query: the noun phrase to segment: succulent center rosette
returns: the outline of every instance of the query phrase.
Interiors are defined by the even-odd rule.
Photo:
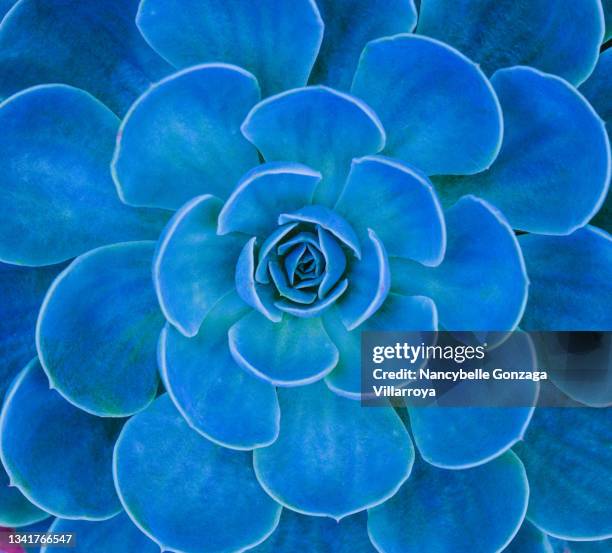
[[[110,0],[106,1],[18,0],[0,22],[0,156],[3,182],[0,191],[0,346],[5,357],[0,388],[8,388],[0,419],[0,524],[24,526],[56,514],[52,529],[78,532],[86,553],[178,551],[189,553],[270,552],[354,553],[423,551],[498,552],[521,530],[515,550],[531,550],[543,533],[594,541],[612,534],[609,498],[611,493],[610,417],[610,390],[563,390],[590,407],[557,413],[528,406],[509,409],[365,408],[361,405],[361,332],[372,330],[487,332],[553,328],[611,328],[611,236],[588,224],[601,207],[610,183],[610,148],[604,124],[582,92],[606,111],[610,55],[593,71],[604,31],[600,0],[525,3],[493,0],[420,1],[418,34],[416,5],[405,0]],[[492,348],[488,363],[503,362],[520,350],[536,363],[526,335],[518,333]],[[525,388],[534,402],[540,390],[532,381]]]

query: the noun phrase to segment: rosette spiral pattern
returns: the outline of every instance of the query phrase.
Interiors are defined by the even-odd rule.
[[[573,408],[366,408],[361,405],[360,337],[363,330],[449,331],[478,342],[492,330],[612,330],[612,244],[609,213],[610,145],[605,123],[610,117],[609,51],[604,51],[609,1],[547,2],[412,0],[144,0],[11,0],[0,3],[0,168],[0,388],[5,395],[0,418],[0,525],[78,533],[77,551],[220,553],[251,551],[342,553],[550,551],[553,546],[577,552],[610,548],[612,476],[610,387],[582,387],[559,381],[557,393]],[[518,333],[491,348],[495,363],[527,350],[537,364],[530,340]]]

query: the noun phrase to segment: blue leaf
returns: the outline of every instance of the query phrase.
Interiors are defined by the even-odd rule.
[[[612,372],[609,359],[612,337],[608,331],[612,326],[612,238],[602,230],[587,226],[565,237],[528,235],[521,236],[519,241],[524,254],[531,283],[528,303],[521,325],[527,330],[547,330],[588,331],[587,335],[580,333],[575,337],[581,344],[579,350],[571,346],[572,334],[563,335],[564,340],[543,333],[539,336],[540,356],[543,363],[558,370],[551,372],[551,378],[562,391],[577,401],[596,407],[612,405]],[[580,377],[578,372],[587,368],[594,369]],[[588,350],[586,338],[590,339]]]
[[[298,209],[311,202],[315,187],[322,177],[319,173],[303,165],[294,163],[266,163],[255,168],[243,176],[232,194],[223,207],[218,219],[218,233],[222,235],[232,232],[237,232],[264,237],[276,230],[278,216],[285,211]]]
[[[610,553],[612,546],[612,539],[592,541],[576,541],[558,540],[553,538],[549,541],[553,542],[554,552],[563,553]]]
[[[114,457],[114,470],[117,489],[125,509],[136,525],[163,549],[191,552],[201,551],[204,543],[207,550],[220,552],[239,551],[255,546],[267,538],[277,526],[281,508],[264,492],[256,481],[250,452],[236,451],[216,445],[193,430],[176,410],[169,397],[165,395],[160,397],[144,411],[132,418],[125,426],[117,442]]]
[[[529,488],[523,465],[513,453],[508,452],[502,456],[479,467],[459,471],[440,469],[422,462],[416,463],[413,473],[397,494],[381,506],[369,511],[368,524],[370,536],[377,549],[386,553],[403,553],[407,551],[426,551],[430,553],[482,553],[502,550],[512,539],[517,532],[524,518],[528,502]]]
[[[0,0],[0,20],[5,16],[7,12],[11,9],[16,2],[18,0]]]
[[[352,93],[366,101],[378,113],[387,132],[386,154],[406,161],[418,167],[428,175],[443,174],[473,174],[488,168],[499,152],[502,138],[502,118],[499,103],[490,83],[477,65],[449,46],[436,40],[414,35],[399,35],[372,41],[364,49],[351,89]]]
[[[474,405],[465,407],[443,407],[438,405],[409,407],[410,422],[415,442],[424,460],[440,468],[463,469],[483,464],[502,454],[522,438],[532,416],[538,396],[539,384],[532,380],[510,382],[495,380],[487,381],[483,380],[466,383],[458,386],[447,394],[457,393],[464,397],[466,387],[473,398]],[[514,333],[502,344],[496,348],[488,351],[485,360],[478,367],[489,371],[501,367],[519,367],[523,370],[535,370],[537,365],[535,354],[530,338],[525,333]],[[460,370],[461,364],[448,361],[445,370]],[[480,396],[483,404],[477,403]],[[476,368],[475,364],[468,369]]]
[[[333,205],[342,189],[353,158],[379,152],[385,145],[385,132],[376,114],[359,99],[323,86],[316,86],[292,90],[264,100],[253,108],[242,125],[242,132],[261,152],[267,161],[293,161],[303,163],[322,172],[323,179],[315,195],[315,202],[328,206]]]
[[[236,265],[235,279],[236,291],[243,301],[264,315],[271,321],[276,322],[280,322],[282,318],[282,314],[275,304],[276,296],[275,291],[275,287],[269,284],[262,284],[256,281],[255,258],[255,249],[256,239],[254,236],[246,243],[241,252]],[[275,240],[278,235],[274,233],[268,238],[272,238],[271,242],[266,241],[260,250],[260,254],[268,248]],[[268,263],[261,264],[257,267],[264,267],[266,279],[268,274],[267,271]],[[285,228],[279,227],[284,232]]]
[[[253,311],[234,324],[229,331],[229,345],[234,360],[243,368],[256,376],[277,386],[297,386],[311,383],[322,378],[331,371],[338,361],[338,351],[329,338],[319,318],[301,318],[285,315],[282,321],[277,323],[272,322],[258,312]]]
[[[252,75],[237,67],[223,64],[212,64],[195,67],[172,75],[149,89],[130,109],[121,125],[112,166],[113,174],[117,188],[124,202],[130,205],[174,209],[198,194],[207,193],[223,198],[229,195],[243,173],[259,163],[257,151],[239,132],[240,125],[249,110],[260,98],[258,84]]]
[[[319,50],[323,33],[323,24],[314,0],[293,0],[289,2],[254,0],[246,3],[241,0],[142,0],[136,22],[146,39],[160,55],[177,67],[185,67],[206,62],[221,62],[230,63],[243,67],[254,74],[260,83],[265,96],[305,84]]]
[[[361,252],[359,239],[353,228],[341,217],[334,211],[323,206],[317,205],[308,205],[291,213],[284,213],[279,216],[278,223],[285,224],[290,222],[307,223],[318,225],[333,235],[346,246],[351,249],[357,258],[360,258]]]
[[[3,184],[0,193],[0,259],[6,262],[25,265],[49,265],[68,259],[98,246],[122,241],[156,238],[167,219],[167,212],[160,210],[139,210],[121,204],[108,171],[119,121],[105,106],[83,91],[62,85],[44,85],[20,93],[0,104],[0,163],[3,168]]]
[[[350,286],[348,291],[338,303],[343,323],[349,331],[356,328],[374,314],[385,300],[390,288],[391,278],[387,254],[384,246],[374,231],[369,228],[368,237],[364,244],[362,257],[359,261],[351,260],[349,265],[348,274],[350,281]]]
[[[319,553],[375,553],[375,550],[369,539],[367,532],[367,518],[365,512],[346,518],[339,522],[327,518],[302,515],[288,509],[283,509],[278,527],[270,537],[259,546],[253,549],[252,553],[294,553],[298,552]]]
[[[535,527],[525,519],[520,530],[505,550],[504,548],[504,553],[554,553],[548,536]]]
[[[45,512],[34,505],[21,493],[17,487],[11,486],[10,479],[1,463],[0,465],[0,526],[9,527],[13,528],[27,526],[34,523],[45,520],[49,517],[49,513]]]
[[[587,81],[580,87],[580,91],[595,109],[605,122],[609,138],[612,131],[612,96],[610,92],[612,89],[612,49],[608,49],[601,54],[599,60],[595,69]],[[591,223],[602,228],[608,232],[612,232],[612,195],[608,194],[607,198],[602,208]],[[609,12],[612,17],[612,0],[608,0],[608,6]]]
[[[74,553],[159,553],[159,547],[142,533],[132,522],[124,512],[108,520],[95,522],[75,520],[56,519],[47,531],[60,534],[67,533],[74,533],[74,544],[69,550]],[[41,548],[41,553],[53,553],[55,548],[50,546]]]
[[[513,448],[525,465],[531,488],[528,519],[543,531],[557,537],[579,540],[608,538],[612,536],[612,504],[609,500],[612,492],[612,410],[587,408],[579,405],[564,408],[537,408],[523,440]]]
[[[438,265],[443,257],[446,245],[446,231],[443,214],[433,187],[429,180],[407,165],[393,159],[376,156],[353,160],[348,180],[334,209],[351,223],[355,229],[365,237],[368,229],[374,230],[384,245],[388,255],[406,257],[427,265]]]
[[[308,386],[278,391],[282,414],[279,438],[271,446],[256,450],[254,454],[254,467],[259,481],[272,497],[285,506],[302,513],[339,519],[385,501],[392,496],[409,476],[414,458],[414,450],[408,434],[399,417],[391,407],[365,409],[357,402],[340,397],[328,390],[323,382]]]
[[[513,232],[500,213],[485,202],[472,196],[465,196],[445,212],[448,238],[445,258],[439,266],[431,268],[398,258],[391,258],[392,291],[406,295],[424,295],[432,298],[437,306],[441,325],[447,330],[486,331],[513,330],[522,316],[527,298],[528,280],[521,252]]]
[[[605,31],[604,42],[607,42],[612,36],[612,0],[602,0],[602,4],[604,12],[605,24]]]
[[[33,360],[16,379],[7,395],[0,420],[0,455],[11,480],[26,497],[37,506],[56,516],[92,520],[103,520],[121,511],[112,480],[111,461],[114,442],[122,424],[121,420],[94,417],[76,408],[51,389],[37,360]]]
[[[178,409],[192,427],[214,442],[227,447],[238,449],[250,449],[267,445],[277,439],[280,413],[274,387],[247,373],[233,361],[228,347],[227,332],[230,326],[251,310],[233,293],[220,300],[205,318],[197,338],[186,338],[170,326],[166,326],[160,338],[160,369],[167,391]]]
[[[443,40],[460,50],[482,66],[488,75],[498,69],[516,65],[530,65],[544,71],[560,75],[574,84],[584,81],[593,70],[604,33],[603,14],[599,0],[559,0],[552,5],[548,0],[533,0],[529,2],[518,2],[510,0],[422,0],[417,32]]]
[[[608,190],[610,175],[610,146],[603,123],[595,111],[577,91],[560,78],[542,73],[529,67],[516,67],[496,72],[492,80],[504,112],[504,142],[499,155],[489,170],[474,176],[445,179],[439,183],[438,190],[445,201],[467,192],[476,194],[501,209],[513,228],[541,234],[567,234],[587,223],[600,208]]]
[[[235,268],[245,237],[237,235],[225,236],[217,236],[217,219],[221,205],[220,200],[208,195],[195,198],[186,204],[175,214],[160,237],[153,265],[153,279],[159,302],[166,319],[187,336],[196,335],[203,319],[216,302],[234,288],[233,284]]]
[[[138,0],[106,0],[102,3],[94,2],[67,2],[63,0],[20,0],[2,22],[0,29],[0,99],[33,85],[48,83],[63,83],[84,89],[99,98],[119,115],[123,115],[133,100],[151,84],[171,71],[171,67],[148,46],[134,24]]]
[[[367,42],[380,37],[411,32],[416,24],[416,10],[412,0],[316,0],[325,24],[325,31],[319,55],[309,82],[325,84],[341,90],[349,90],[360,54]]]
[[[612,328],[612,236],[594,227],[588,226],[566,236],[550,236],[524,235],[519,238],[531,284],[527,306],[521,326],[527,330],[597,330],[606,331]]]
[[[7,388],[11,381],[36,354],[35,335],[36,319],[45,294],[52,281],[64,267],[63,265],[37,268],[30,268],[0,263],[0,296],[2,300],[0,304],[0,360],[0,404],[4,396]]]
[[[155,246],[154,242],[133,242],[108,246],[91,251],[76,259],[54,282],[47,294],[39,315],[36,335],[37,347],[41,363],[52,385],[66,399],[78,407],[95,415],[120,417],[130,415],[146,407],[156,396],[158,385],[156,354],[156,344],[163,322],[151,280],[150,268]]]
[[[416,296],[412,297],[389,294],[379,310],[361,326],[352,331],[347,331],[337,310],[326,313],[324,319],[325,328],[331,339],[340,352],[338,364],[325,380],[329,388],[336,393],[342,396],[358,400],[362,398],[361,363],[361,332],[366,330],[391,331],[401,329],[405,331],[433,331],[437,329],[437,316],[434,303],[428,298]]]

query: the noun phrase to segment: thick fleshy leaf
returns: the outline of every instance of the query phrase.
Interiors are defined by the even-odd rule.
[[[588,350],[585,334],[581,333],[576,337],[582,345],[578,348],[573,347],[571,334],[562,336],[565,340],[560,341],[553,336],[541,335],[540,354],[543,363],[558,369],[551,374],[552,379],[558,387],[575,400],[593,406],[612,405],[612,374],[608,351],[610,338],[607,333],[612,327],[612,237],[596,227],[587,226],[567,236],[548,236],[524,235],[519,238],[531,283],[528,303],[521,325],[524,329],[533,331],[546,330],[587,331],[591,341]],[[595,369],[581,377],[579,371],[588,368]]]
[[[595,64],[604,33],[603,14],[599,0],[559,0],[552,5],[548,0],[537,0],[529,2],[518,2],[510,0],[422,0],[417,32],[442,40],[457,48],[481,65],[489,75],[498,69],[516,65],[529,65],[548,72],[560,75],[574,84],[584,81],[591,72]]]
[[[271,446],[256,450],[254,454],[254,466],[259,481],[269,494],[283,505],[302,513],[339,519],[385,501],[391,497],[409,476],[414,459],[414,450],[408,434],[399,417],[392,408],[379,408],[365,409],[357,402],[340,397],[328,390],[323,382],[289,390],[278,390],[282,414],[279,438]]]
[[[353,158],[379,152],[385,145],[385,132],[376,114],[359,99],[323,86],[313,86],[289,91],[264,100],[253,108],[242,125],[242,132],[259,150],[267,161],[293,161],[303,163],[322,172],[323,180],[315,193],[315,202],[329,206],[333,205],[342,189]]]
[[[374,314],[385,300],[389,292],[391,281],[388,258],[384,245],[373,230],[368,229],[368,239],[364,242],[361,260],[350,260],[348,272],[350,282],[350,288],[346,295],[338,303],[344,325],[349,331],[356,328]]]
[[[413,0],[316,0],[325,24],[325,31],[319,55],[309,82],[316,84],[321,83],[343,90],[349,90],[360,55],[367,42],[376,38],[411,32],[416,24],[416,11]]]
[[[114,457],[114,470],[117,489],[126,511],[139,528],[164,549],[190,552],[225,552],[243,550],[262,542],[276,528],[281,508],[260,487],[255,477],[250,452],[237,451],[216,445],[193,430],[175,408],[168,396],[164,395],[126,424],[117,442]]]
[[[591,541],[570,541],[551,538],[553,545],[551,552],[558,553],[609,553],[612,549],[612,539]]]
[[[318,205],[307,205],[300,209],[291,213],[284,213],[279,216],[278,223],[285,224],[290,222],[307,223],[318,225],[329,232],[342,242],[354,252],[355,256],[359,258],[361,254],[359,239],[354,229],[341,217],[334,210]]]
[[[63,83],[84,89],[99,98],[119,115],[123,115],[133,100],[153,82],[158,80],[171,71],[171,67],[146,44],[133,23],[139,0],[107,0],[103,3],[79,2],[68,2],[64,0],[20,0],[2,22],[0,29],[0,98],[4,98],[18,91],[34,85],[46,83]]]
[[[49,514],[32,504],[15,486],[11,486],[10,479],[1,463],[0,465],[0,526],[11,527],[13,528],[27,526],[36,522],[44,520],[48,518]]]
[[[239,127],[252,106],[260,100],[258,83],[251,74],[237,67],[223,64],[210,64],[195,67],[175,74],[150,88],[130,109],[120,128],[112,166],[114,180],[122,200],[131,205],[175,209],[196,195],[207,193],[222,198],[227,198],[244,172],[260,163],[256,150],[240,133]]]
[[[600,55],[599,60],[595,69],[587,81],[580,87],[580,91],[592,105],[600,116],[605,122],[609,138],[612,132],[612,95],[610,91],[612,90],[612,49],[608,49]],[[602,208],[591,223],[602,228],[608,232],[612,232],[612,196],[609,192],[607,198]],[[610,15],[612,18],[612,0],[607,0]]]
[[[0,452],[4,466],[12,482],[35,505],[56,516],[94,520],[105,519],[121,511],[113,484],[111,465],[112,448],[123,421],[116,419],[105,419],[92,416],[68,403],[56,392],[52,390],[38,361],[34,359],[16,379],[7,395],[0,420]]]
[[[39,357],[53,387],[69,401],[78,407],[96,415],[105,416],[128,416],[142,409],[156,397],[158,384],[156,354],[156,344],[164,320],[156,300],[150,269],[155,247],[155,242],[132,242],[102,247],[79,257],[56,279],[48,292],[39,315],[36,338]]]
[[[578,405],[565,408],[537,408],[523,440],[513,448],[524,463],[530,483],[531,492],[528,515],[529,520],[546,533],[559,537],[578,540],[607,538],[612,536],[612,504],[609,500],[612,494],[612,409],[594,409]]]
[[[347,331],[337,310],[326,313],[324,320],[325,328],[331,339],[340,352],[338,363],[332,372],[325,379],[329,389],[342,396],[357,400],[361,399],[361,332],[366,330],[389,331],[433,331],[437,329],[437,316],[435,306],[431,299],[420,296],[402,296],[395,294],[389,294],[379,310],[361,326],[353,331]]]
[[[586,224],[600,208],[608,190],[610,174],[610,147],[603,122],[594,110],[576,90],[560,78],[542,73],[529,67],[515,67],[497,72],[491,79],[504,111],[504,141],[499,155],[489,170],[473,176],[441,179],[437,188],[446,204],[465,192],[476,194],[501,209],[513,228],[541,234],[567,234]]]
[[[265,96],[305,84],[319,50],[323,33],[323,24],[314,0],[293,0],[289,2],[271,2],[267,0],[256,0],[246,3],[240,0],[142,0],[136,22],[146,39],[160,55],[177,67],[184,67],[207,62],[222,62],[235,64],[253,73],[260,83]]]
[[[504,553],[554,553],[548,536],[535,527],[525,519],[519,531],[512,541],[504,551]]]
[[[5,16],[7,12],[11,9],[16,2],[18,0],[0,0],[0,20]]]
[[[232,356],[239,365],[256,376],[277,386],[297,386],[311,383],[322,378],[331,371],[338,361],[338,351],[329,338],[319,318],[301,318],[284,315],[282,322],[273,323],[258,312],[253,311],[234,324],[229,331],[229,344]]]
[[[0,263],[0,329],[0,403],[1,403],[7,388],[11,381],[36,354],[35,335],[36,319],[45,294],[52,281],[64,267],[63,265],[37,268],[30,268]]]
[[[473,174],[489,167],[499,152],[502,138],[502,118],[499,103],[491,85],[479,67],[459,52],[445,44],[429,38],[412,35],[401,35],[377,40],[368,44],[363,53],[351,89],[352,93],[366,101],[378,114],[387,132],[386,154],[409,162],[429,175],[444,174]]]
[[[424,460],[440,468],[459,469],[476,466],[489,461],[505,452],[522,438],[532,416],[537,399],[539,387],[537,382],[530,380],[512,382],[495,380],[487,381],[482,380],[465,384],[474,396],[474,406],[462,407],[443,407],[435,405],[423,407],[409,407],[410,422],[415,442]],[[536,370],[535,350],[527,334],[518,332],[511,335],[503,344],[488,352],[484,363],[477,367],[490,371],[495,368],[520,366],[521,370]],[[462,364],[449,362],[444,370],[460,370]],[[478,406],[478,397],[482,397],[486,404]],[[462,394],[461,383],[457,388],[457,394]]]
[[[339,522],[323,517],[306,516],[287,509],[283,509],[278,527],[270,537],[260,545],[253,549],[253,553],[294,553],[298,552],[319,553],[376,553],[367,533],[367,516],[365,512],[346,518]]]
[[[409,166],[393,159],[376,156],[353,160],[351,170],[346,185],[334,209],[351,223],[353,227],[367,240],[367,229],[373,229],[384,245],[388,255],[406,257],[427,265],[438,265],[442,259],[446,245],[446,230],[443,215],[437,197],[429,180]]]
[[[74,553],[159,553],[159,547],[137,528],[124,512],[108,520],[95,522],[75,520],[56,519],[47,531],[60,534],[65,533],[76,533],[75,545],[69,550]],[[55,548],[50,546],[41,548],[41,553],[54,553]]]
[[[382,505],[369,511],[368,524],[371,539],[379,551],[387,553],[403,553],[407,551],[421,551],[425,543],[428,553],[486,553],[502,550],[512,539],[522,523],[528,503],[529,488],[523,465],[513,453],[508,452],[502,456],[479,467],[457,471],[436,468],[421,461],[416,464],[412,475],[395,496]]]
[[[527,330],[608,330],[612,328],[612,236],[594,227],[588,226],[565,237],[524,235],[519,238],[531,284],[528,303],[521,326]]]
[[[261,284],[255,280],[256,271],[255,266],[255,251],[256,237],[252,237],[244,246],[237,261],[235,276],[236,291],[243,301],[264,315],[271,321],[276,322],[280,322],[282,318],[282,314],[275,304],[276,298],[275,287],[269,284]],[[266,278],[268,274],[267,269],[268,264],[265,264],[266,270]],[[263,244],[262,250],[266,247],[266,243]]]
[[[513,232],[501,214],[484,201],[472,196],[466,196],[445,212],[448,238],[445,258],[439,266],[431,268],[403,259],[391,258],[392,291],[406,295],[418,294],[432,297],[438,310],[441,325],[447,330],[486,331],[514,330],[522,315],[527,297],[528,280],[521,252]]]
[[[342,279],[327,295],[327,296],[309,305],[297,305],[281,299],[280,301],[276,302],[276,306],[283,311],[291,314],[297,317],[304,317],[306,318],[318,316],[334,303],[345,293],[348,287],[349,283],[348,279]]]
[[[264,237],[276,230],[278,216],[285,211],[298,209],[311,203],[315,188],[321,178],[321,174],[301,164],[291,163],[266,163],[255,168],[243,176],[232,194],[223,207],[218,219],[218,233],[222,235],[232,232],[237,232]]]
[[[297,222],[278,227],[267,237],[261,246],[258,253],[257,265],[255,273],[256,280],[260,283],[269,283],[270,281],[267,268],[268,267],[267,263],[269,259],[269,256],[278,245],[292,230],[298,226]]]
[[[237,235],[227,236],[217,236],[217,218],[222,205],[220,200],[208,195],[195,198],[183,206],[170,221],[159,240],[153,267],[153,279],[159,302],[166,319],[187,336],[196,335],[203,319],[215,303],[234,288],[234,271],[245,237]]]
[[[0,164],[3,168],[0,191],[0,257],[5,262],[26,265],[48,265],[68,259],[103,244],[125,241],[156,238],[167,218],[167,212],[160,210],[140,210],[121,204],[108,171],[119,121],[111,111],[86,92],[63,85],[45,85],[19,93],[0,105]]]
[[[186,338],[170,326],[166,326],[160,338],[160,370],[168,393],[179,410],[192,427],[214,442],[224,446],[239,449],[250,449],[270,444],[277,438],[280,415],[275,389],[269,384],[251,375],[238,366],[232,358],[228,347],[227,332],[231,325],[251,310],[233,293],[219,301],[206,317],[196,338]]]

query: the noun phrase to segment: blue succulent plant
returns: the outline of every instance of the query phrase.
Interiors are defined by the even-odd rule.
[[[526,330],[612,330],[612,241],[609,203],[610,145],[605,126],[611,115],[610,51],[602,52],[611,2],[472,0],[281,0],[0,0],[0,176],[0,393],[6,392],[0,422],[0,525],[78,533],[77,552],[180,552],[492,552],[609,551],[612,546],[612,391],[559,386],[579,408],[363,408],[360,402],[360,337],[362,330],[447,330],[467,332]],[[517,334],[498,347],[511,350],[524,336]]]

